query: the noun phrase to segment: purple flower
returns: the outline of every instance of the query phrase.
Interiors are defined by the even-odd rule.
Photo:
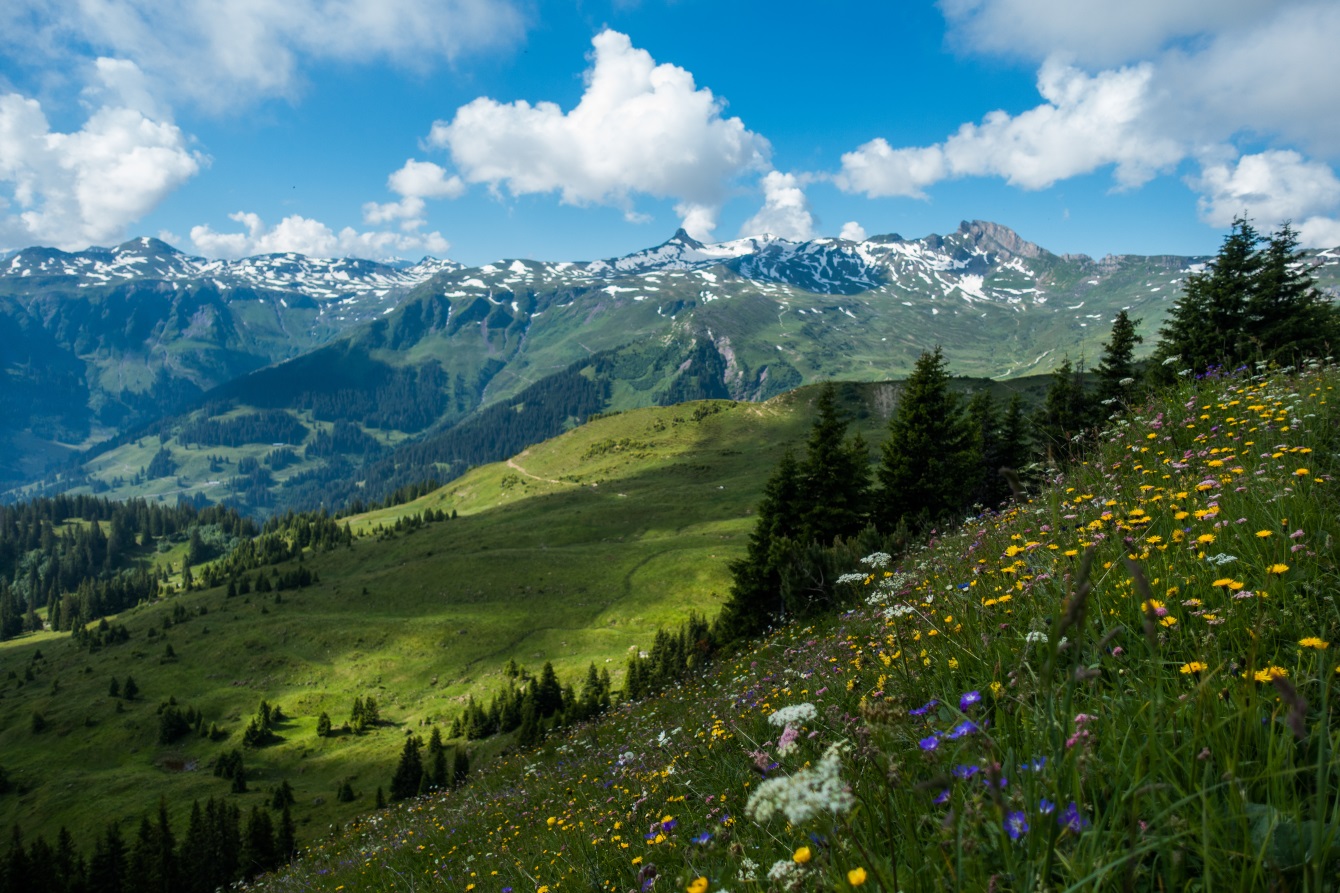
[[[965,765],[957,765],[952,771],[955,776],[961,779],[969,779],[980,771],[980,767],[976,765]]]
[[[1020,771],[1032,771],[1037,772],[1042,770],[1046,764],[1047,758],[1045,756],[1026,762],[1020,766]]]
[[[971,707],[979,703],[982,699],[979,691],[974,690],[966,693],[961,696],[959,704],[961,711],[966,711]]]
[[[909,711],[910,715],[919,716],[927,715],[934,707],[938,705],[938,700],[932,699],[923,706]]]
[[[673,819],[663,822],[661,825],[662,830],[668,832],[674,829],[678,825],[678,820]]]
[[[950,797],[950,790],[947,788],[940,792],[932,801],[937,805],[942,805],[948,801]]]
[[[1017,840],[1030,829],[1026,819],[1025,813],[1021,811],[1014,811],[1007,814],[1003,822],[1005,831],[1012,840]]]
[[[710,832],[705,831],[701,834],[693,838],[692,837],[692,842],[696,844],[703,845],[709,842],[712,836]]]
[[[931,751],[937,748],[939,741],[938,736],[932,735],[922,739],[918,742],[918,746],[924,751]]]
[[[1068,807],[1058,815],[1058,821],[1062,829],[1078,833],[1090,826],[1090,821],[1080,813],[1076,803],[1072,800]]]
[[[946,736],[952,740],[956,740],[967,735],[980,730],[977,724],[969,720],[965,720],[954,727]]]
[[[1055,804],[1044,797],[1040,800],[1039,809],[1040,813],[1044,815],[1049,815],[1055,810]]]

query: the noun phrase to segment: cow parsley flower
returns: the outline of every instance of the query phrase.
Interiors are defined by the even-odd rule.
[[[817,717],[817,711],[813,704],[808,702],[804,702],[780,708],[768,717],[768,721],[772,726],[781,727],[804,724],[802,723],[813,720]]]
[[[827,749],[821,759],[813,766],[801,769],[791,775],[767,779],[753,792],[746,806],[746,813],[757,822],[765,822],[774,815],[781,814],[794,826],[824,812],[836,815],[850,810],[856,801],[840,774],[843,746],[835,743]]]

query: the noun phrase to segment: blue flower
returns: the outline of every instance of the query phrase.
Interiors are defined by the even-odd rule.
[[[1012,840],[1017,840],[1024,834],[1028,832],[1029,828],[1025,813],[1021,811],[1014,811],[1007,814],[1003,822],[1005,831]]]
[[[1048,759],[1044,756],[1025,763],[1020,766],[1020,771],[1032,771],[1037,772],[1043,769]]]
[[[1058,815],[1058,821],[1062,829],[1078,833],[1090,826],[1090,821],[1080,813],[1076,803],[1072,800],[1068,807]]]
[[[954,727],[952,731],[948,733],[946,737],[956,740],[967,735],[980,730],[977,724],[969,720],[965,720]]]
[[[918,742],[918,746],[924,751],[932,751],[938,747],[939,739],[937,735],[932,735],[922,739]]]
[[[938,705],[938,700],[932,699],[923,706],[909,711],[910,715],[919,716],[927,715],[934,707]]]
[[[678,820],[673,819],[663,822],[661,825],[662,830],[667,832],[672,830],[678,825]]]
[[[1045,798],[1040,799],[1039,810],[1042,815],[1049,815],[1055,810],[1055,804],[1051,801]]]
[[[979,703],[982,699],[979,691],[974,690],[965,693],[961,696],[959,704],[961,711],[966,711],[971,707]]]
[[[976,765],[960,765],[955,767],[952,771],[955,776],[961,779],[969,779],[980,771],[980,767]]]
[[[693,843],[701,845],[708,843],[711,840],[712,834],[706,831],[701,834],[691,839]]]
[[[947,788],[941,791],[932,801],[937,805],[942,805],[948,801],[950,797],[950,790]]]

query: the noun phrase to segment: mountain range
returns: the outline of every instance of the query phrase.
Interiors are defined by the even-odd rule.
[[[0,400],[0,486],[14,496],[68,490],[232,500],[262,512],[387,495],[395,488],[428,476],[444,479],[558,433],[592,414],[700,398],[762,400],[804,383],[835,379],[879,380],[905,375],[921,352],[940,343],[957,374],[1002,378],[1045,373],[1062,359],[1095,361],[1118,309],[1138,319],[1148,347],[1186,277],[1208,257],[1056,255],[997,224],[975,220],[944,236],[789,241],[768,235],[706,245],[680,231],[663,244],[622,257],[578,263],[510,259],[472,268],[429,258],[412,265],[282,254],[226,261],[190,257],[153,238],[74,253],[31,247],[0,260],[0,355],[5,378]],[[1322,289],[1340,295],[1340,249],[1307,254]]]

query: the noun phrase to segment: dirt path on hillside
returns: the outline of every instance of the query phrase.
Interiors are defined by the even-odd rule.
[[[516,462],[516,458],[509,458],[506,463],[508,467],[527,477],[540,481],[553,484],[572,484],[572,482],[545,478],[534,474],[528,471]],[[525,456],[528,450],[524,450],[519,456]]]

